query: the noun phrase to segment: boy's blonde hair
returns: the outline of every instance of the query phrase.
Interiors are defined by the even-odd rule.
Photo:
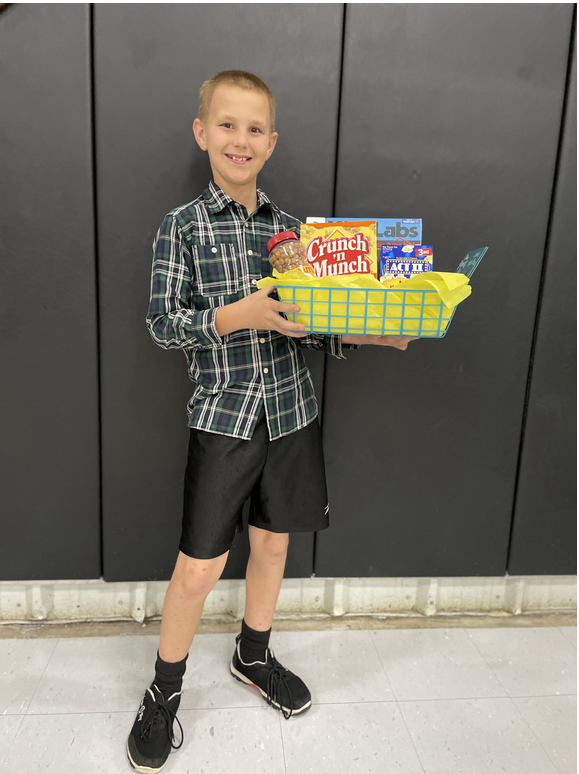
[[[220,72],[204,82],[200,88],[199,95],[198,118],[204,122],[207,120],[212,97],[214,92],[218,85],[223,84],[234,86],[243,89],[260,91],[266,95],[269,103],[270,121],[270,131],[272,134],[275,130],[275,98],[273,94],[266,84],[258,77],[248,72],[239,70],[230,70]]]

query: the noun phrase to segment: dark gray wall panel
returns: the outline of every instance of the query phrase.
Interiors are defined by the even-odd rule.
[[[204,80],[222,69],[246,69],[262,77],[277,97],[278,146],[257,182],[279,206],[299,218],[331,209],[333,198],[343,8],[336,4],[301,6],[286,4],[135,4],[95,5],[95,48],[98,206],[102,355],[104,574],[106,581],[169,578],[177,555],[188,438],[186,404],[192,393],[182,353],[162,350],[153,343],[144,325],[150,287],[151,243],[165,213],[195,198],[211,179],[209,163],[194,141],[191,125],[196,114],[198,89]],[[286,576],[311,573],[313,534],[295,535],[290,544]],[[244,577],[248,550],[247,532],[236,538],[223,577]],[[320,391],[324,359],[314,353],[308,358]]]
[[[0,580],[98,578],[100,574],[98,378],[90,112],[89,21],[88,5],[17,4],[0,18],[0,195],[2,219],[0,234],[0,308],[2,335],[1,426],[2,450]]]
[[[407,352],[369,348],[349,354],[347,364],[328,358],[325,392],[324,435],[329,479],[332,528],[316,535],[316,576],[424,576],[501,575],[505,572],[524,399],[560,126],[573,5],[531,4],[348,4],[335,216],[423,217],[423,243],[433,245],[435,269],[454,270],[466,251],[487,244],[491,248],[474,276],[472,296],[459,308],[446,339],[414,342]]]
[[[577,232],[577,72],[576,49],[574,45],[566,115],[544,280],[525,427],[508,570],[510,574],[576,574],[577,516],[576,487],[577,456],[576,451],[576,364],[577,342],[576,328]]]

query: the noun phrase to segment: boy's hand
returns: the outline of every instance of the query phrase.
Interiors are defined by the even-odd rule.
[[[410,341],[418,340],[419,337],[387,336],[375,336],[363,335],[359,336],[353,335],[342,335],[342,343],[357,344],[362,345],[371,344],[369,345],[390,346],[402,350],[406,350]]]
[[[295,313],[300,311],[300,306],[287,304],[268,297],[273,290],[275,286],[268,286],[248,295],[239,301],[219,308],[216,317],[216,327],[220,336],[242,329],[274,330],[290,337],[295,337],[299,338],[308,335],[305,331],[305,326],[284,319],[279,312]]]

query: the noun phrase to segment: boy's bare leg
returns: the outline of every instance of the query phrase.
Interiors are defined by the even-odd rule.
[[[249,627],[258,631],[268,631],[271,627],[285,569],[289,539],[289,533],[275,533],[248,525],[250,546],[251,550],[246,572],[246,599],[244,620]]]
[[[159,653],[161,660],[172,663],[183,660],[189,651],[202,614],[205,600],[224,570],[229,551],[214,559],[204,560],[191,558],[180,551],[164,601],[160,636]]]
[[[166,662],[172,663],[183,660],[189,651],[202,614],[205,600],[224,570],[229,552],[210,560],[193,559],[180,552],[165,597],[160,636],[159,655]],[[284,573],[289,542],[289,533],[274,533],[248,525],[251,551],[246,572],[246,590],[245,621],[250,627],[259,631],[267,631],[271,627]]]

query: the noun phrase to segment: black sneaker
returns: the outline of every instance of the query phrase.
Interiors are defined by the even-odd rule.
[[[173,693],[167,701],[153,682],[145,693],[132,728],[127,740],[126,752],[130,763],[134,770],[146,774],[154,774],[162,769],[166,762],[172,748],[179,749],[183,743],[183,729],[176,715],[181,700],[181,692]],[[181,729],[181,740],[178,745],[174,744],[173,724],[175,720]]]
[[[268,704],[283,714],[286,720],[292,716],[305,712],[311,707],[311,693],[301,678],[286,668],[277,660],[271,647],[267,647],[265,661],[255,661],[248,664],[242,661],[240,649],[241,633],[236,635],[236,648],[230,666],[230,672],[237,680],[257,689]]]

